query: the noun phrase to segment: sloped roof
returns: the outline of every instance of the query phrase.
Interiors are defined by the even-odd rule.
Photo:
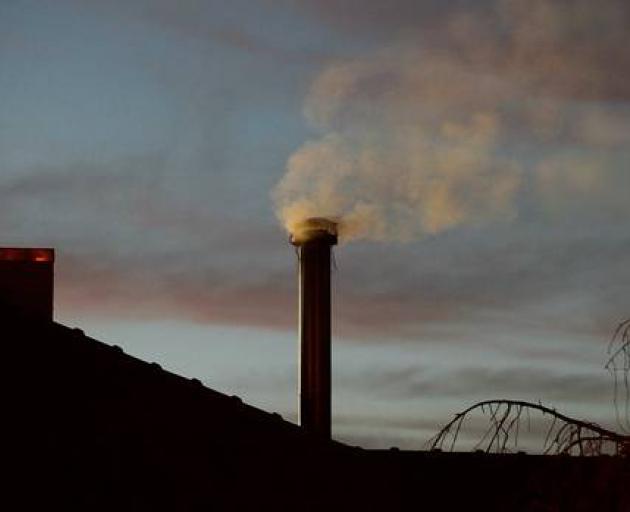
[[[84,510],[93,510],[98,502],[120,511],[121,501],[131,500],[138,510],[187,510],[209,500],[215,507],[252,506],[264,503],[287,506],[313,482],[328,477],[322,467],[323,463],[350,449],[342,444],[314,438],[281,417],[244,404],[239,397],[225,395],[205,387],[197,379],[188,379],[163,370],[158,364],[145,362],[126,354],[118,347],[105,344],[86,336],[81,330],[13,315],[3,317],[3,336],[17,385],[13,390],[14,412],[33,458],[33,470],[47,473],[35,481],[46,482],[52,476],[53,488],[48,491],[64,500],[71,500],[79,496]],[[313,499],[317,503],[322,497],[315,492]]]
[[[457,510],[482,506],[487,510],[533,510],[536,503],[560,505],[558,510],[605,510],[625,510],[630,501],[630,469],[625,461],[605,459],[578,460],[570,458],[364,450],[312,437],[278,415],[246,405],[237,397],[230,397],[204,387],[198,380],[184,378],[128,355],[119,348],[96,341],[77,329],[24,317],[0,307],[5,373],[12,384],[4,413],[17,428],[12,438],[14,477],[27,490],[20,493],[22,509],[111,511],[276,510],[399,510],[422,507],[432,510]]]

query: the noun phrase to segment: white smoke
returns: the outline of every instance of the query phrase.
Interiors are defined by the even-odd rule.
[[[537,180],[541,200],[548,200],[549,183],[555,187],[554,194],[563,194],[556,184],[565,182],[568,194],[584,179],[599,180],[614,175],[604,171],[611,161],[591,156],[573,172],[567,172],[565,163],[572,158],[555,155],[558,147],[576,144],[589,150],[599,146],[614,150],[627,141],[627,135],[620,135],[620,127],[628,126],[628,114],[605,114],[597,102],[624,91],[604,70],[598,54],[609,54],[617,47],[627,9],[617,2],[595,8],[585,0],[566,2],[512,0],[498,2],[495,9],[481,14],[458,12],[443,23],[437,38],[408,40],[372,55],[331,65],[317,77],[305,102],[305,116],[323,132],[320,138],[306,142],[288,161],[287,172],[274,191],[277,214],[289,232],[294,224],[310,216],[339,219],[342,239],[408,240],[461,225],[511,219],[516,215],[517,197],[528,171]],[[524,147],[540,149],[536,158],[522,156]]]

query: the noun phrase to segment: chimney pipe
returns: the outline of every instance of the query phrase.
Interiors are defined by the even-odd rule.
[[[331,247],[337,243],[337,225],[328,219],[310,218],[298,225],[291,236],[291,243],[297,247],[299,262],[299,334],[300,344],[299,377],[299,424],[306,430],[320,437],[328,439],[331,437]]]
[[[54,269],[55,254],[53,249],[47,248],[0,248],[0,303],[4,306],[37,319],[52,320],[53,316]]]

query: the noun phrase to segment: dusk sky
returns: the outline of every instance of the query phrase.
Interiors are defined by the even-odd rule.
[[[296,421],[297,399],[297,261],[285,229],[302,216],[331,216],[342,220],[342,242],[335,249],[334,298],[333,437],[362,446],[420,448],[455,413],[481,399],[512,398],[542,403],[615,429],[612,380],[603,367],[612,330],[630,314],[630,6],[627,0],[481,0],[477,1],[401,0],[167,0],[0,0],[0,246],[49,246],[57,248],[55,319],[137,356]]]

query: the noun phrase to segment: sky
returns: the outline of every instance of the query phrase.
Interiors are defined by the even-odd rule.
[[[303,216],[326,215],[340,219],[342,241],[335,251],[334,294],[333,437],[367,447],[420,448],[453,414],[484,398],[512,398],[539,402],[615,429],[612,380],[604,369],[607,344],[616,325],[630,314],[630,99],[630,5],[623,0],[364,1],[270,0],[112,0],[0,1],[0,245],[56,247],[56,319],[132,353],[296,422],[297,330],[296,258],[285,228]]]

